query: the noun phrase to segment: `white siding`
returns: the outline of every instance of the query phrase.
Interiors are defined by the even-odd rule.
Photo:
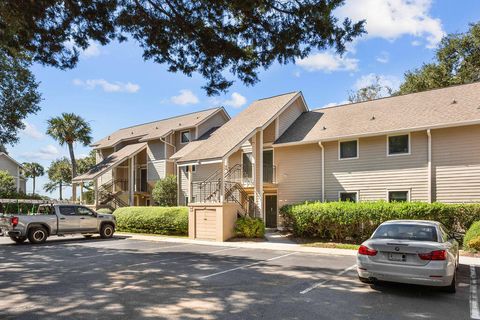
[[[280,114],[278,118],[279,124],[279,130],[277,138],[281,136],[305,110],[304,111],[303,104],[301,100],[302,99],[297,99],[296,101]]]
[[[166,173],[165,148],[164,143],[159,140],[149,141],[147,149],[147,182],[154,182],[165,177]]]
[[[387,156],[386,136],[371,137],[359,139],[359,159],[338,160],[338,141],[325,143],[325,188],[327,201],[337,201],[339,191],[358,191],[360,201],[387,200],[387,190],[403,190],[410,191],[411,201],[428,201],[428,178],[427,155],[427,136],[425,131],[411,134],[411,155]]]
[[[18,166],[16,163],[11,161],[8,157],[4,155],[0,155],[0,170],[6,170],[11,176],[16,177],[18,176]]]
[[[436,201],[451,203],[474,202],[480,202],[480,125],[455,128],[432,130],[432,161],[434,176],[436,179],[434,189],[436,192]]]

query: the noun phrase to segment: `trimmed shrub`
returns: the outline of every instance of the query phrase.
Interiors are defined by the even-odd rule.
[[[98,213],[103,214],[111,214],[113,213],[111,209],[107,208],[101,208],[95,211]]]
[[[478,221],[473,223],[465,234],[464,241],[465,249],[470,250],[476,248],[471,247],[471,242],[480,237],[480,221]]]
[[[265,234],[265,226],[262,220],[258,218],[253,218],[247,216],[238,218],[235,224],[235,228],[234,230],[237,237],[244,238],[263,238]]]
[[[117,231],[171,235],[188,235],[188,207],[125,207],[115,210],[114,215],[116,217],[117,227]]]
[[[177,202],[177,183],[176,176],[172,175],[169,175],[163,179],[160,179],[155,185],[152,191],[152,198],[156,204],[162,206],[166,206],[171,207],[176,206]]]
[[[468,242],[468,250],[477,252],[480,251],[480,236],[474,238]]]
[[[382,201],[377,202],[330,202],[324,203],[318,202],[288,205],[281,208],[281,213],[285,220],[286,227],[290,229],[296,236],[305,237],[312,237],[339,242],[354,242],[358,243],[369,238],[378,225],[388,220],[403,219],[415,219],[439,221],[452,231],[464,231],[475,221],[480,219],[480,204],[452,204],[413,202],[396,202],[390,203]]]

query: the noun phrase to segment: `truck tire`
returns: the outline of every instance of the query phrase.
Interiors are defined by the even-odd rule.
[[[27,237],[17,236],[19,237],[15,236],[10,236],[10,239],[15,242],[15,243],[20,244],[24,243],[27,239]]]
[[[105,223],[101,226],[100,233],[100,237],[104,239],[111,238],[113,235],[115,231],[115,229],[113,225],[109,223]]]
[[[48,232],[47,231],[44,227],[38,226],[34,226],[29,229],[28,234],[28,238],[31,244],[40,244],[45,242],[48,236]]]

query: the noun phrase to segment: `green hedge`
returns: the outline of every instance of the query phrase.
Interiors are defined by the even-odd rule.
[[[477,245],[478,239],[480,236],[480,221],[477,221],[472,224],[466,233],[464,239],[464,245],[465,249],[469,250],[473,249],[474,250],[478,250],[478,246]],[[472,240],[475,240],[473,245],[471,244]]]
[[[169,235],[188,235],[188,207],[125,207],[115,210],[114,215],[116,217],[117,229],[118,231],[142,233],[160,234]]]
[[[265,234],[265,226],[262,220],[258,218],[252,218],[247,216],[238,218],[235,224],[235,228],[234,230],[237,237],[244,238],[263,238]]]
[[[322,203],[318,202],[288,205],[281,208],[281,213],[285,220],[286,227],[293,231],[294,235],[302,237],[313,237],[342,242],[360,242],[369,238],[378,225],[387,220],[402,219],[414,219],[435,220],[440,222],[453,231],[466,231],[473,222],[480,219],[480,204],[452,204],[413,202],[403,202],[388,203],[380,200],[379,202],[332,202]]]

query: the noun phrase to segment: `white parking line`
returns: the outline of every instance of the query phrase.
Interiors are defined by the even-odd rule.
[[[471,319],[480,319],[480,315],[478,303],[477,286],[477,281],[476,270],[474,265],[470,265],[470,315]]]
[[[200,277],[199,279],[206,279],[215,276],[223,274],[237,270],[250,267],[256,265],[266,262],[275,260],[283,258],[297,253],[298,252],[294,252],[292,253],[286,254],[268,259],[253,263],[226,270],[208,275]]]
[[[323,285],[334,279],[330,278],[320,282],[319,282],[304,290],[299,293],[301,294],[305,294]],[[344,274],[348,272],[356,267],[356,264],[355,264],[343,270],[336,274],[336,277],[342,276]]]

